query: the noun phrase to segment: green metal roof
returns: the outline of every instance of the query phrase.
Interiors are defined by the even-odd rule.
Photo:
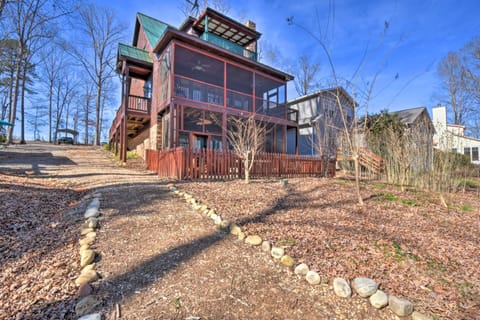
[[[149,63],[153,63],[151,58],[149,54],[146,50],[128,45],[121,43],[119,43],[118,49],[119,55],[142,61]]]
[[[145,15],[141,13],[137,13],[137,16],[140,22],[140,23],[144,30],[148,40],[152,48],[154,48],[158,41],[161,37],[169,25],[163,22],[153,18]]]

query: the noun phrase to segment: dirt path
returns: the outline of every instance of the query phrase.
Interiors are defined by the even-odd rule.
[[[395,319],[389,310],[376,311],[363,299],[356,297],[345,300],[336,298],[328,285],[312,286],[294,276],[290,271],[274,262],[258,248],[251,248],[215,228],[211,222],[194,211],[187,204],[166,191],[165,187],[157,177],[147,172],[120,167],[109,158],[105,152],[95,148],[62,146],[28,145],[9,148],[0,152],[0,172],[8,176],[23,176],[48,185],[79,191],[88,191],[93,189],[102,193],[100,227],[94,250],[100,253],[96,267],[102,278],[94,284],[94,294],[100,297],[104,303],[101,310],[107,319],[114,319],[120,309],[122,319],[184,319],[188,317],[199,317],[203,319]],[[77,244],[72,250],[76,253],[79,249]]]

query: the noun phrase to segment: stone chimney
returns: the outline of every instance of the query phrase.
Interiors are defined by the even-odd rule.
[[[252,42],[254,43],[249,44],[246,48],[247,49],[252,52],[257,53],[257,41]],[[250,20],[248,20],[247,22],[246,20],[245,26],[246,26],[251,29],[256,31],[256,23]]]
[[[244,24],[247,26],[247,27],[253,30],[256,30],[256,25],[253,21],[249,20]]]

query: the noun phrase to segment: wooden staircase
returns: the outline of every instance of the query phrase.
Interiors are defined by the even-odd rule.
[[[384,159],[367,148],[360,148],[359,151],[359,164],[363,167],[370,171],[372,173],[377,176],[381,176],[382,174],[385,170],[385,164]]]
[[[385,163],[384,159],[367,148],[359,148],[359,163],[363,171],[367,171],[374,176],[379,177],[385,172]],[[339,151],[337,154],[337,161],[349,161],[353,162],[353,159],[351,155],[345,156]]]

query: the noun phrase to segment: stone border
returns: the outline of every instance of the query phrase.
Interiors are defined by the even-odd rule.
[[[347,298],[351,297],[353,288],[358,295],[369,300],[370,304],[377,309],[381,309],[388,306],[393,313],[400,317],[406,317],[410,316],[414,320],[433,320],[433,317],[428,316],[419,312],[415,311],[413,303],[406,299],[390,295],[379,289],[379,284],[372,279],[362,277],[358,277],[352,280],[352,285],[345,279],[337,277],[333,279],[333,291],[338,297]],[[191,205],[194,210],[198,211],[205,216],[211,219],[219,229],[227,230],[239,240],[251,246],[260,246],[263,251],[267,253],[276,261],[289,268],[293,268],[295,261],[292,257],[286,254],[283,247],[272,246],[270,242],[257,235],[248,235],[242,230],[240,226],[223,219],[220,214],[206,204],[203,204],[192,195],[178,189],[173,183],[169,183],[166,188],[179,197],[183,197],[187,203]],[[294,273],[300,277],[304,277],[307,282],[312,285],[317,285],[321,283],[321,278],[319,274],[308,267],[305,263],[300,263],[294,269]],[[286,184],[282,180],[281,184]]]
[[[88,203],[84,215],[85,221],[81,228],[80,234],[83,238],[79,239],[80,249],[80,275],[76,278],[75,283],[78,288],[77,295],[80,299],[75,306],[75,313],[79,320],[101,320],[101,313],[90,313],[102,303],[96,296],[92,295],[93,289],[90,284],[98,280],[99,276],[95,269],[96,265],[94,261],[97,254],[90,246],[96,241],[96,231],[99,226],[100,204],[101,193],[94,193],[84,197],[83,201]]]

